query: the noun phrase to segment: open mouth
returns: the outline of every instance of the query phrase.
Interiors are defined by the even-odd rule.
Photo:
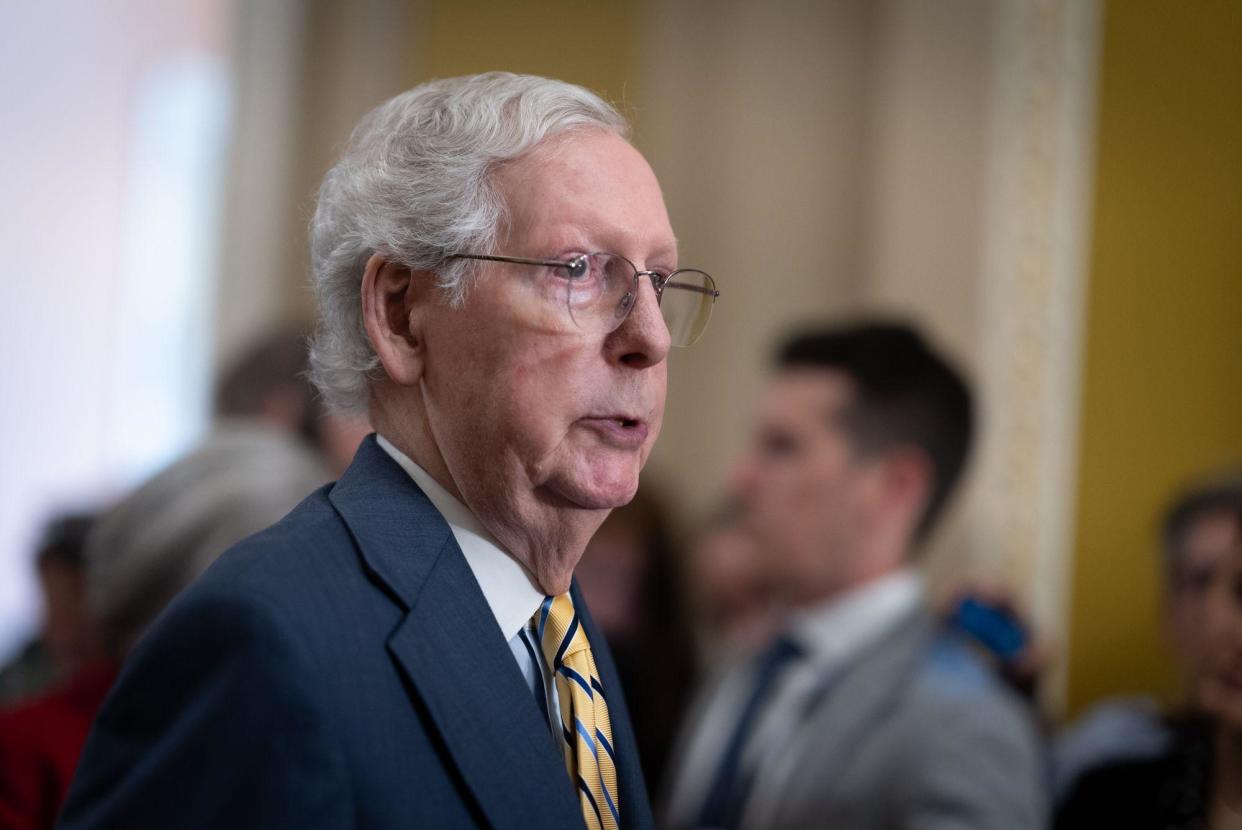
[[[648,425],[640,418],[622,414],[587,418],[583,419],[583,423],[593,429],[607,443],[620,448],[633,449],[640,447],[645,443],[648,433]]]

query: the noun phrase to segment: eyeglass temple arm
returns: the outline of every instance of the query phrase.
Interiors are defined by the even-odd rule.
[[[568,268],[575,264],[571,261],[563,261],[505,256],[462,254],[448,256],[447,259],[462,259],[479,260],[509,263]]]
[[[661,290],[666,290],[669,288],[694,292],[704,294],[716,298],[720,296],[719,290],[679,283],[669,283],[667,282],[663,285]]]

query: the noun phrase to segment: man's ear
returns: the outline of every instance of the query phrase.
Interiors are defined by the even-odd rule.
[[[900,505],[902,512],[910,515],[916,528],[931,497],[935,475],[933,463],[927,453],[919,448],[911,446],[897,448],[888,452],[884,463],[883,484],[887,500],[892,504]]]
[[[424,370],[425,344],[422,327],[432,301],[432,274],[414,270],[386,261],[380,254],[373,254],[366,264],[361,287],[362,313],[367,334],[388,378],[399,385],[412,386],[419,381]]]

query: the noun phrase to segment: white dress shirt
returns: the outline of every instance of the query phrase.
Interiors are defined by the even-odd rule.
[[[551,713],[559,712],[556,690],[541,655],[538,637],[531,620],[545,598],[529,573],[520,563],[505,551],[470,510],[436,481],[433,477],[384,437],[377,434],[377,442],[410,476],[447,522],[522,673],[534,696],[541,690]]]
[[[773,747],[784,746],[798,728],[804,708],[811,695],[829,685],[854,657],[868,649],[920,603],[923,591],[920,577],[912,569],[902,569],[861,586],[821,604],[789,613],[785,629],[789,637],[805,650],[805,657],[797,662],[777,682],[743,754],[743,767],[755,767]]]

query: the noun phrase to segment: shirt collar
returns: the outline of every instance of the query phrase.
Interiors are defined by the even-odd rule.
[[[473,574],[506,640],[511,640],[531,620],[545,597],[524,567],[505,551],[471,511],[437,482],[424,469],[398,449],[382,435],[377,435],[377,442],[410,476],[445,519]]]
[[[790,636],[807,650],[810,658],[818,663],[836,665],[863,651],[905,615],[919,606],[923,590],[922,579],[913,569],[905,568],[874,580],[820,604],[790,613],[788,629]]]

